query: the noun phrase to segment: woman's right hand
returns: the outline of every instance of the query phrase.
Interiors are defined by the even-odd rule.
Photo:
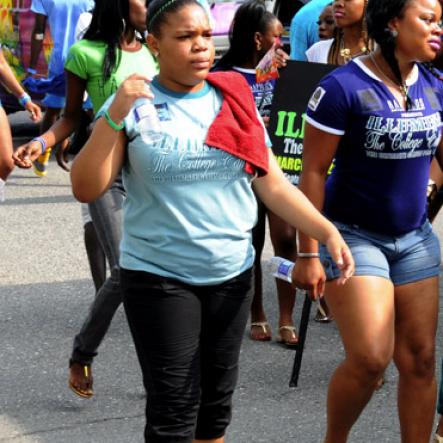
[[[153,95],[148,85],[150,79],[144,76],[137,74],[133,74],[123,81],[117,91],[113,101],[108,110],[109,114],[114,122],[118,124],[121,123],[128,114],[133,104],[137,99],[145,97],[145,98],[152,99]]]
[[[22,145],[16,149],[13,154],[13,158],[15,165],[21,168],[29,169],[32,165],[35,160],[41,155],[42,151],[42,144],[38,141],[31,141],[26,144]]]
[[[326,276],[321,262],[319,258],[298,258],[295,263],[292,273],[292,287],[306,290],[313,301],[323,296],[325,286]]]

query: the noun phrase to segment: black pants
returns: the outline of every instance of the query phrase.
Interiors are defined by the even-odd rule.
[[[250,291],[252,272],[249,270],[222,284],[211,286],[191,286],[172,279],[162,277],[144,272],[120,269],[124,306],[142,370],[145,387],[147,394],[145,439],[149,442],[187,443],[197,439],[215,439],[223,436],[231,418],[231,401],[238,376],[238,362],[241,343],[250,309],[251,297]]]

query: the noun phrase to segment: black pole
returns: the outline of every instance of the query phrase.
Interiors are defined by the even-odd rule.
[[[290,380],[289,387],[297,387],[299,375],[302,359],[307,331],[311,308],[312,302],[309,296],[307,291],[303,291],[305,292],[305,299],[303,304],[302,313],[299,326],[299,340],[296,349],[294,360],[293,368]]]

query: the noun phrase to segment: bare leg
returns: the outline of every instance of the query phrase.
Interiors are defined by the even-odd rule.
[[[402,443],[428,443],[431,437],[436,398],[435,361],[435,340],[438,312],[438,278],[434,277],[395,288],[395,302],[396,312],[395,331],[396,335],[394,360],[399,371],[398,407],[401,427]]]
[[[194,443],[224,443],[224,437],[220,437],[222,438],[207,440],[194,440]]]
[[[14,164],[12,158],[13,148],[11,131],[8,119],[4,110],[0,105],[0,179],[6,180],[9,175],[14,168]]]
[[[297,250],[296,237],[296,230],[291,226],[275,214],[268,212],[271,241],[276,255],[295,262]],[[276,279],[279,305],[279,320],[280,334],[283,342],[289,345],[295,345],[298,341],[298,337],[288,329],[281,328],[284,326],[293,326],[293,311],[295,303],[295,291],[289,283]]]
[[[344,286],[338,285],[335,280],[327,284],[326,291],[327,301],[338,326],[343,342],[346,354],[345,359],[336,370],[331,379],[328,392],[327,412],[328,416],[326,443],[346,443],[349,432],[373,394],[379,379],[392,357],[394,348],[394,292],[392,282],[384,278],[371,276],[352,277]]]
[[[267,341],[271,339],[271,330],[267,322],[266,316],[263,305],[263,290],[262,279],[261,256],[264,245],[265,237],[266,213],[266,209],[262,203],[258,200],[258,221],[252,232],[253,238],[253,243],[256,253],[254,265],[254,294],[251,307],[251,339],[259,341]]]

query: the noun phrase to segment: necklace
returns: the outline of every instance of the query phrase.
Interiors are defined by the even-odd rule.
[[[409,88],[404,81],[400,84],[394,81],[388,76],[387,76],[381,68],[376,61],[373,53],[372,52],[369,56],[373,64],[382,76],[392,85],[393,85],[398,88],[400,92],[403,96],[406,104],[409,105],[410,101],[410,99],[408,95],[409,89]]]
[[[352,54],[350,49],[345,47],[344,37],[343,36],[340,40],[340,47],[339,52],[345,63],[346,64],[354,58],[359,55],[365,54],[369,52],[366,46],[361,47],[359,51],[357,53],[353,54]]]

